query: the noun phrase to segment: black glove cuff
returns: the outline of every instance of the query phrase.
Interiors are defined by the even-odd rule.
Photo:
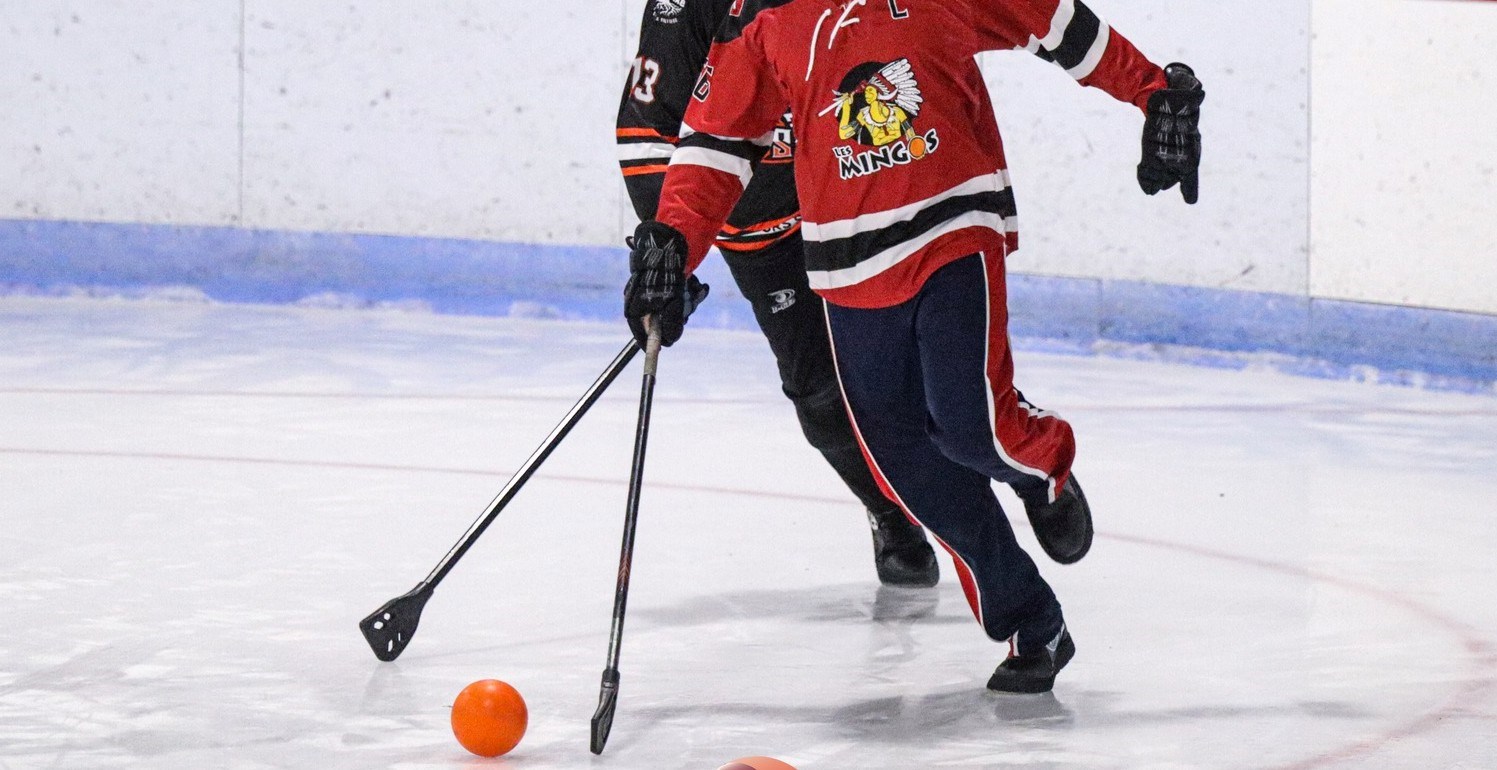
[[[1174,116],[1187,115],[1198,112],[1206,93],[1202,90],[1181,90],[1166,88],[1157,91],[1150,96],[1147,105],[1149,114]]]
[[[1167,114],[1173,116],[1188,115],[1198,111],[1205,98],[1204,89],[1192,70],[1186,64],[1172,63],[1165,68],[1168,85],[1150,95],[1147,106],[1148,112],[1155,114]]]
[[[674,273],[685,273],[687,242],[682,233],[669,225],[653,220],[641,222],[627,242],[631,249],[630,269],[633,274],[646,270],[659,270]]]
[[[1180,90],[1202,90],[1201,83],[1196,77],[1192,68],[1182,63],[1176,62],[1168,65],[1164,68],[1169,88]]]

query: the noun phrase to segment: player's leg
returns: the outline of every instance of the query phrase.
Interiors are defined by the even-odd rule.
[[[1042,548],[1056,561],[1070,564],[1084,556],[1092,540],[1091,516],[1082,491],[1070,472],[1076,446],[1071,426],[1058,415],[1031,405],[1013,385],[1013,360],[1008,338],[1004,262],[1002,254],[974,255],[951,264],[934,274],[926,286],[949,301],[926,303],[920,317],[924,378],[928,384],[934,440],[949,457],[979,472],[1011,485],[1021,497]]]
[[[1020,650],[1042,649],[1063,635],[1064,624],[1059,602],[1031,559],[1018,544],[985,475],[948,458],[930,436],[927,390],[917,339],[918,308],[925,297],[925,293],[896,307],[871,310],[828,306],[827,311],[839,376],[852,414],[854,427],[871,457],[870,465],[888,493],[933,533],[952,554],[964,590],[976,616],[990,639],[1012,642]]]
[[[916,334],[920,342],[920,366],[930,418],[930,436],[945,456],[978,473],[1010,483],[1023,498],[1042,545],[1060,561],[1079,559],[1091,542],[1090,515],[1074,481],[1069,480],[1075,445],[1071,427],[1058,416],[1032,407],[1012,388],[1013,366],[1008,336],[1003,255],[973,255],[946,266],[927,279],[916,321]],[[1015,692],[1049,691],[1056,674],[1074,654],[1074,644],[1063,626],[1026,634],[1022,625],[1008,658],[998,667],[988,685],[991,689]],[[1051,511],[1052,519],[1036,518],[1036,511]]]
[[[871,474],[848,421],[831,357],[821,300],[812,293],[807,282],[800,238],[794,235],[753,252],[724,251],[726,261],[743,295],[748,299],[776,360],[784,393],[793,404],[805,438],[817,449],[866,509],[873,534],[876,571],[881,582],[892,585],[930,586],[938,583],[939,571],[934,553],[923,533],[879,488]]]

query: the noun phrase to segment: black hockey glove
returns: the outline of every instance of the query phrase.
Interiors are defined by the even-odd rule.
[[[694,277],[685,277],[685,268],[687,244],[683,234],[668,225],[653,220],[642,222],[637,228],[633,237],[626,240],[631,250],[630,261],[631,275],[624,290],[624,315],[635,338],[642,347],[648,338],[643,318],[650,315],[652,323],[660,325],[662,345],[670,346],[682,336],[687,317],[707,296],[710,287]]]
[[[1179,184],[1185,203],[1194,204],[1198,199],[1198,172],[1201,156],[1201,137],[1198,125],[1201,105],[1206,94],[1190,67],[1174,62],[1165,68],[1169,86],[1151,95],[1147,104],[1147,114],[1142,139],[1142,158],[1137,171],[1139,184],[1145,193],[1151,195]]]

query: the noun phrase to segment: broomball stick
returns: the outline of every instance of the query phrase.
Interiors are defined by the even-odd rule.
[[[408,592],[385,603],[359,623],[360,630],[377,658],[383,661],[394,661],[410,643],[417,627],[424,607],[438,585],[489,526],[540,466],[639,351],[639,344],[631,338],[629,342],[514,475],[479,517],[425,579]]]

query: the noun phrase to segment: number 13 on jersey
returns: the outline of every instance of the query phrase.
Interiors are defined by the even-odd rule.
[[[642,103],[653,103],[656,97],[654,88],[661,74],[661,68],[658,62],[648,57],[636,57],[633,61],[631,67],[631,94],[634,99]]]

